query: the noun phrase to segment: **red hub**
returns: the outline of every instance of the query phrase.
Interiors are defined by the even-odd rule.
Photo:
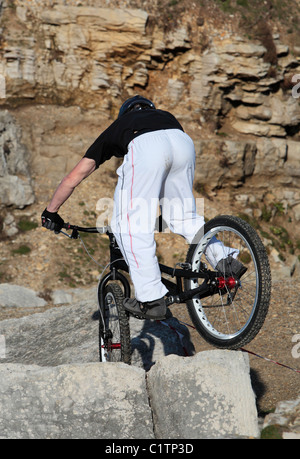
[[[108,346],[108,350],[111,351],[117,349],[121,349],[121,344],[119,343],[109,343]]]
[[[230,291],[232,289],[236,286],[236,281],[234,277],[230,276],[230,277],[226,279],[223,277],[221,277],[217,278],[217,285],[219,289],[221,289],[225,288],[226,285]]]

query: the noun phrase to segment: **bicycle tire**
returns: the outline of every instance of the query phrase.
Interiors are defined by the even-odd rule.
[[[271,274],[268,257],[264,245],[254,228],[245,221],[238,217],[225,215],[221,215],[211,220],[204,225],[204,231],[199,231],[194,240],[199,241],[190,245],[187,253],[186,262],[191,264],[193,271],[198,271],[212,268],[205,257],[205,251],[212,236],[216,236],[218,240],[222,240],[225,246],[229,240],[229,246],[234,247],[236,243],[240,243],[238,259],[248,268],[246,273],[236,283],[235,292],[219,288],[210,296],[203,299],[196,296],[187,302],[188,311],[192,321],[199,334],[209,343],[215,347],[219,348],[235,350],[244,346],[254,339],[261,329],[267,316],[271,294]],[[183,287],[187,290],[199,286],[199,279],[185,279]]]
[[[131,345],[129,321],[128,313],[126,311],[123,306],[124,295],[120,286],[116,283],[109,283],[104,290],[104,305],[100,307],[99,320],[99,356],[100,362],[123,362],[130,365],[131,363]]]

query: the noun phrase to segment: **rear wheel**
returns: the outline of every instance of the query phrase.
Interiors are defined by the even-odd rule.
[[[104,306],[100,306],[99,323],[99,356],[101,362],[123,362],[129,364],[131,363],[131,346],[129,322],[128,314],[123,307],[124,296],[121,287],[116,283],[109,283],[104,290]]]
[[[237,249],[235,257],[248,269],[239,279],[232,274],[224,273],[217,274],[215,279],[210,281],[210,295],[203,298],[197,296],[187,302],[188,311],[197,330],[204,339],[215,347],[230,349],[238,349],[251,341],[261,329],[268,311],[271,291],[271,276],[267,253],[256,231],[247,223],[239,218],[231,216],[221,216],[213,219],[204,225],[204,233],[198,235],[197,243],[191,245],[188,251],[186,262],[191,264],[192,270],[197,272],[214,271],[218,260],[213,261],[210,256],[210,263],[206,257],[208,246],[217,239],[224,252],[222,258],[227,258],[229,248]],[[189,290],[198,287],[200,279],[185,279],[185,289]]]

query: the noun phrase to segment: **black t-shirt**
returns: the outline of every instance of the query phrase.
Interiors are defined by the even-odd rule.
[[[108,160],[113,156],[122,157],[126,155],[128,144],[136,137],[147,132],[169,129],[179,129],[183,131],[182,127],[175,117],[170,113],[165,111],[154,109],[146,109],[139,111],[132,111],[127,113],[120,118],[116,120],[101,134],[89,148],[84,156],[95,160],[97,169],[103,163]]]

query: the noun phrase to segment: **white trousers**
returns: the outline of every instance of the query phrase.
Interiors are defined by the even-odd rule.
[[[191,242],[195,234],[204,224],[204,217],[196,214],[196,205],[192,190],[195,164],[195,153],[193,141],[185,132],[175,129],[150,132],[139,136],[130,143],[122,165],[118,168],[117,173],[119,177],[114,197],[114,209],[111,227],[123,255],[129,267],[130,274],[135,290],[135,297],[142,302],[150,301],[163,297],[168,291],[161,281],[161,275],[156,254],[156,246],[154,235],[158,205],[161,206],[162,215],[170,230],[185,237],[187,241]]]

